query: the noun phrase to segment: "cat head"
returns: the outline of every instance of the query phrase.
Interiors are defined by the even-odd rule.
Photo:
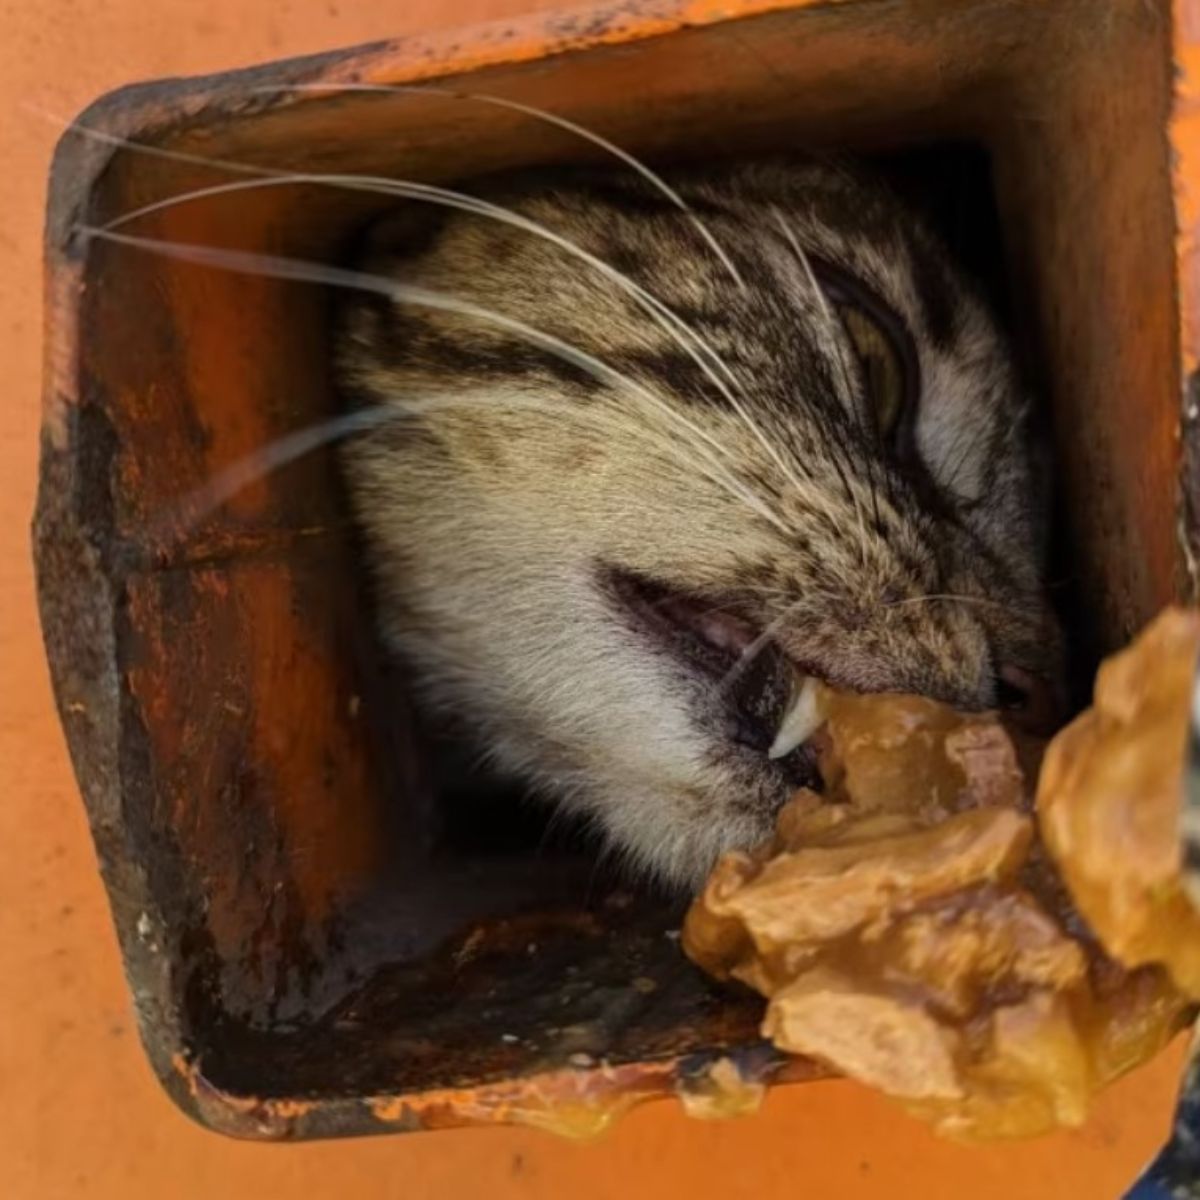
[[[814,779],[807,677],[852,689],[919,692],[965,707],[1034,706],[1058,672],[1058,640],[1043,588],[1044,506],[1033,465],[1028,402],[997,324],[937,241],[884,187],[838,164],[775,162],[671,177],[674,198],[639,177],[583,170],[492,181],[467,189],[492,209],[427,217],[407,209],[376,230],[363,267],[409,289],[403,296],[356,299],[344,311],[338,361],[345,390],[358,403],[388,406],[397,420],[347,445],[344,460],[353,503],[365,531],[386,634],[412,664],[427,700],[458,717],[498,759],[592,820],[630,861],[672,881],[696,882],[721,850],[763,837],[787,794]]]

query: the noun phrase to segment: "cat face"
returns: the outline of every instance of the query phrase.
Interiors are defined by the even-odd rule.
[[[672,178],[689,212],[640,179],[595,172],[541,175],[468,189],[504,213],[416,218],[406,211],[378,229],[365,268],[455,302],[451,309],[357,299],[345,310],[338,356],[345,391],[359,403],[388,406],[397,420],[347,445],[343,457],[352,500],[365,532],[385,634],[412,666],[427,703],[454,714],[497,759],[597,825],[630,862],[672,882],[696,883],[721,850],[761,838],[792,788],[814,781],[808,677],[855,689],[916,691],[968,707],[1024,703],[1057,671],[1057,635],[1042,592],[1042,507],[1032,475],[1026,404],[996,325],[939,246],[885,190],[839,166],[773,163]]]

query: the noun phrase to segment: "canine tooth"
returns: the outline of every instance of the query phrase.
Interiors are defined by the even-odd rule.
[[[775,738],[768,752],[768,756],[771,760],[782,758],[807,740],[822,724],[824,717],[819,700],[819,691],[817,683],[813,678],[796,673],[793,678],[792,691]]]

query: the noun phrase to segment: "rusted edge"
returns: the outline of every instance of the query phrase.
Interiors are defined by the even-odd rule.
[[[785,1057],[764,1042],[645,1062],[615,1065],[600,1061],[592,1065],[557,1068],[514,1079],[457,1088],[437,1089],[409,1095],[381,1095],[329,1100],[235,1096],[221,1090],[205,1078],[201,1065],[179,1053],[171,1061],[176,1083],[188,1093],[190,1113],[207,1126],[226,1135],[245,1140],[273,1141],[435,1130],[500,1124],[525,1126],[583,1141],[599,1137],[631,1109],[654,1100],[681,1098],[702,1089],[718,1067],[729,1067],[748,1086],[800,1082],[826,1077],[829,1073],[813,1061]]]
[[[188,1110],[190,1095],[170,1077],[170,1058],[183,1039],[182,1015],[171,973],[166,923],[122,815],[123,793],[119,755],[121,740],[121,684],[116,663],[116,597],[103,549],[76,518],[77,504],[87,500],[76,495],[77,474],[69,452],[45,436],[42,445],[40,493],[33,528],[39,610],[59,714],[85,805],[120,944],[124,968],[137,1012],[139,1032],[151,1063],[173,1099]]]

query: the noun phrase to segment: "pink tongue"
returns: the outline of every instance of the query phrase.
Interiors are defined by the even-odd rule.
[[[755,640],[756,634],[751,626],[737,618],[716,609],[707,608],[700,604],[676,599],[668,602],[660,611],[677,623],[691,629],[711,645],[718,649],[741,653]]]

